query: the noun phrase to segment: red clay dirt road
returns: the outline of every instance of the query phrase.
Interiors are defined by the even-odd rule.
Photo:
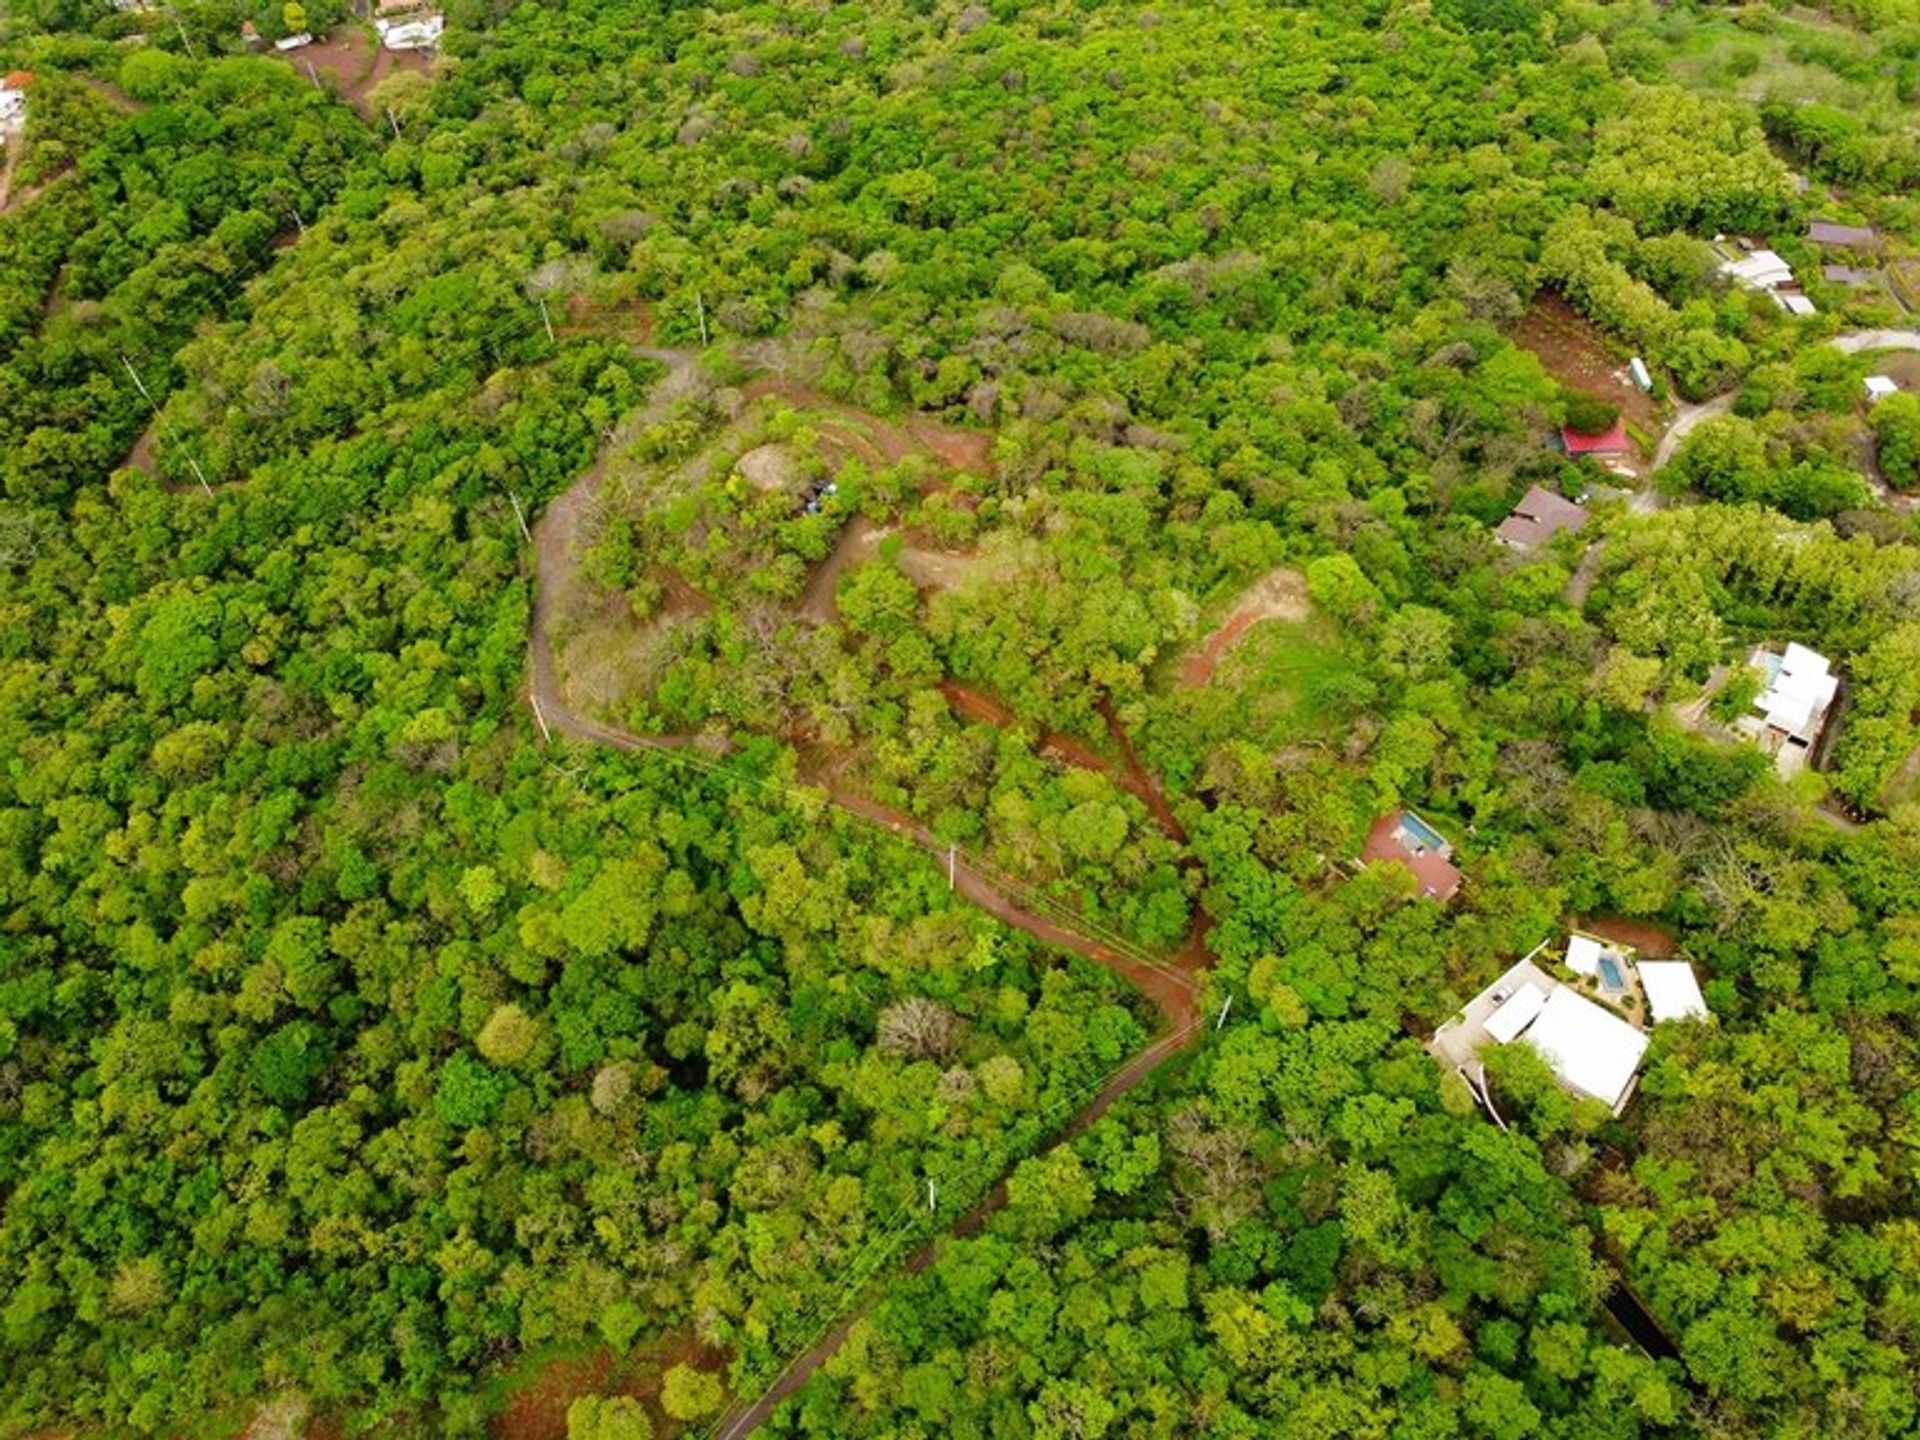
[[[1202,1032],[1199,971],[1209,959],[1202,916],[1171,963],[1117,937],[1096,938],[1026,885],[948,847],[920,823],[823,774],[810,776],[845,813],[912,841],[951,871],[957,893],[1006,924],[1106,967],[1140,991],[1159,1010],[1164,1028],[1155,1041],[1108,1079],[1091,1101],[1045,1144],[1048,1150],[1078,1135],[1173,1056],[1188,1048]],[[544,510],[534,530],[536,581],[529,644],[529,698],[542,733],[630,751],[676,752],[691,763],[698,736],[643,736],[588,720],[572,712],[558,678],[551,633],[577,564],[577,547],[597,500],[598,464]],[[749,1404],[738,1405],[722,1418],[711,1440],[743,1440],[833,1355],[872,1302],[871,1298],[818,1343],[791,1362],[771,1387]],[[1180,833],[1163,796],[1147,780],[1111,713],[1107,715],[1127,764],[1126,782],[1149,791],[1148,804],[1170,833]],[[951,1227],[949,1234],[963,1236],[976,1231],[1007,1199],[1003,1183]],[[691,367],[691,353],[655,349],[645,352],[677,372]],[[908,1274],[925,1268],[936,1256],[941,1242],[935,1239],[908,1258]],[[984,697],[975,697],[996,724],[1003,711]]]

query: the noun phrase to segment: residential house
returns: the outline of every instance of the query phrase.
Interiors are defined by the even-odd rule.
[[[35,81],[32,73],[24,70],[16,70],[0,78],[0,135],[4,135],[24,125],[27,105],[27,93]]]
[[[1812,301],[1801,292],[1791,268],[1783,258],[1770,249],[1755,249],[1739,258],[1723,260],[1719,272],[1744,288],[1766,292],[1782,310],[1798,315],[1809,316],[1817,313]]]
[[[1362,863],[1397,863],[1415,875],[1421,897],[1445,901],[1457,893],[1463,879],[1461,872],[1451,863],[1452,846],[1430,825],[1412,811],[1404,811],[1377,819],[1370,830],[1360,857]]]
[[[428,50],[436,47],[444,31],[444,17],[437,13],[428,13],[401,20],[375,19],[375,26],[386,49],[391,51]]]
[[[1810,243],[1824,250],[1839,250],[1877,255],[1881,247],[1881,236],[1874,227],[1849,225],[1828,221],[1817,220],[1809,224],[1806,237]]]
[[[1756,649],[1750,662],[1763,673],[1764,684],[1749,713],[1737,721],[1735,726],[1775,756],[1782,773],[1789,776],[1807,763],[1837,695],[1839,681],[1826,658],[1797,643],[1789,643],[1782,654]]]
[[[1598,1100],[1619,1115],[1630,1097],[1649,1040],[1635,1025],[1550,975],[1529,957],[1513,966],[1438,1030],[1427,1048],[1443,1066],[1460,1071],[1493,1111],[1480,1056],[1489,1045],[1527,1044],[1537,1052],[1568,1091]]]
[[[1577,532],[1587,520],[1587,512],[1578,504],[1535,484],[1495,530],[1495,537],[1502,543],[1515,548],[1528,549],[1544,544],[1560,533]]]
[[[1561,442],[1567,454],[1575,457],[1587,455],[1598,457],[1615,456],[1627,453],[1631,444],[1625,428],[1625,423],[1623,419],[1617,421],[1607,431],[1595,434],[1582,433],[1565,427],[1561,432]]]

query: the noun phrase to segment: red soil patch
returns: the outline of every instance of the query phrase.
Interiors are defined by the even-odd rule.
[[[1601,939],[1632,947],[1648,957],[1657,959],[1674,957],[1679,951],[1678,939],[1671,930],[1654,922],[1618,917],[1592,919],[1575,919],[1575,928]]]
[[[1040,737],[1038,748],[1072,765],[1108,776],[1143,802],[1165,834],[1183,845],[1189,837],[1162,793],[1141,764],[1128,736],[1108,702],[1101,702],[1100,710],[1123,763],[1117,768],[1074,736],[1050,731]],[[965,684],[949,679],[940,687],[955,712],[1003,729],[1016,724],[1017,716],[1002,703]]]
[[[1283,568],[1270,573],[1248,591],[1224,620],[1181,665],[1181,680],[1190,687],[1208,684],[1228,650],[1254,625],[1265,619],[1306,620],[1311,612],[1303,578],[1298,572]]]
[[[913,415],[900,424],[835,400],[803,384],[776,376],[762,376],[750,382],[742,392],[749,401],[768,394],[797,407],[828,412],[845,418],[854,429],[849,435],[836,426],[832,438],[874,463],[894,464],[918,454],[930,453],[950,467],[985,476],[992,475],[990,435],[948,427],[926,415]]]
[[[622,1362],[603,1347],[588,1354],[557,1358],[546,1364],[530,1384],[515,1391],[505,1408],[491,1418],[487,1427],[491,1440],[567,1440],[566,1411],[573,1401],[584,1395],[625,1395],[638,1399],[656,1410],[666,1370],[683,1363],[704,1371],[723,1372],[727,1362],[726,1353],[683,1333],[644,1349]],[[656,1433],[672,1428],[656,1414]]]
[[[616,303],[597,302],[584,294],[576,293],[568,296],[564,309],[564,318],[559,319],[555,329],[568,336],[611,335],[644,346],[653,344],[655,320],[650,306],[639,299]]]
[[[300,75],[323,75],[332,91],[354,106],[365,117],[372,118],[372,107],[368,97],[370,91],[391,74],[408,69],[427,75],[431,63],[422,51],[388,51],[366,30],[349,27],[292,52],[269,52],[287,61]]]
[[[1657,429],[1659,422],[1653,398],[1634,387],[1626,372],[1627,358],[1616,353],[1606,336],[1585,319],[1559,293],[1544,290],[1538,294],[1510,336],[1513,342],[1535,354],[1548,374],[1562,384],[1619,406],[1624,416],[1645,433]]]

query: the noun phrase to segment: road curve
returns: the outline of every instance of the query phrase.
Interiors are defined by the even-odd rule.
[[[1659,470],[1668,462],[1679,445],[1696,426],[1705,421],[1729,413],[1736,394],[1731,391],[1694,405],[1682,405],[1659,443],[1649,467],[1649,473]],[[1827,346],[1847,355],[1882,350],[1901,350],[1920,351],[1920,330],[1875,329],[1848,333],[1828,340]]]
[[[1736,396],[1732,391],[1698,404],[1681,406],[1671,424],[1659,443],[1649,467],[1649,473],[1660,470],[1668,462],[1679,445],[1694,428],[1706,421],[1729,413]]]
[[[1171,962],[1160,960],[1122,940],[1093,938],[1065,920],[1013,898],[1025,889],[1017,880],[987,872],[977,860],[959,855],[919,822],[819,773],[807,776],[845,813],[913,842],[950,869],[957,893],[1004,923],[1108,968],[1150,999],[1163,1019],[1160,1035],[1107,1080],[1093,1098],[1042,1146],[1042,1153],[1074,1138],[1100,1118],[1114,1103],[1203,1035],[1199,971],[1210,959],[1205,942],[1205,917],[1198,914],[1186,944]],[[544,738],[561,737],[628,751],[685,751],[700,744],[696,736],[642,735],[589,720],[572,711],[560,682],[552,640],[554,626],[577,577],[578,544],[585,535],[596,503],[602,468],[598,462],[544,510],[532,532],[536,573],[529,641],[529,701]],[[877,1289],[823,1338],[788,1364],[771,1386],[749,1403],[737,1405],[722,1417],[710,1440],[744,1440],[833,1355],[879,1297]],[[982,1201],[950,1226],[947,1237],[973,1234],[1007,1201],[1003,1179]],[[665,364],[675,377],[685,375],[697,358],[689,352],[651,349],[636,352]],[[946,1236],[928,1241],[905,1261],[905,1274],[919,1273],[935,1260]],[[1129,767],[1139,774],[1130,747],[1122,750]],[[1166,808],[1156,793],[1156,816]]]

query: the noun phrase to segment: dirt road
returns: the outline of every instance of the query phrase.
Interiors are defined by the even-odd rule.
[[[1161,1015],[1162,1031],[1150,1045],[1107,1079],[1095,1096],[1041,1147],[1048,1150],[1082,1133],[1117,1101],[1203,1035],[1200,970],[1210,963],[1204,916],[1198,916],[1180,952],[1168,961],[1117,936],[1098,935],[1024,882],[999,872],[982,859],[949,847],[918,821],[891,810],[820,769],[807,775],[845,814],[912,841],[950,871],[956,892],[1005,924],[1106,967],[1142,993]],[[639,735],[592,721],[572,711],[560,682],[552,640],[553,628],[576,578],[579,543],[589,534],[602,471],[598,463],[544,511],[534,529],[536,584],[529,642],[529,700],[542,733],[630,751],[678,752],[690,762],[699,736]],[[751,1433],[834,1354],[877,1297],[877,1291],[812,1347],[794,1359],[765,1392],[725,1414],[712,1440],[740,1440]],[[1168,833],[1183,835],[1163,796],[1141,768],[1115,718],[1106,715],[1123,757],[1126,784],[1139,789]],[[949,1228],[948,1237],[972,1234],[1007,1200],[1004,1181]],[[642,352],[671,371],[663,391],[684,382],[696,358],[687,352],[653,349]],[[945,1237],[925,1244],[905,1261],[907,1274],[932,1264]]]

